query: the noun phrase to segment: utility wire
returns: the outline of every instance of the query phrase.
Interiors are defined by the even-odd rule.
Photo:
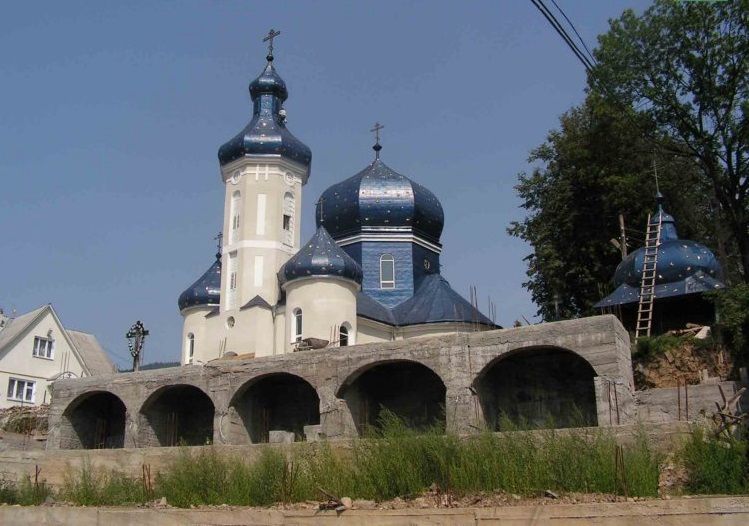
[[[548,21],[565,42],[586,69],[592,75],[594,65],[585,55],[575,43],[554,15],[542,1],[543,0],[530,0],[534,5]]]
[[[577,36],[580,42],[584,48],[590,58],[590,61],[595,65],[595,59],[583,38],[579,33],[573,23],[568,17],[564,11],[557,3],[555,0],[550,0],[567,22]]]

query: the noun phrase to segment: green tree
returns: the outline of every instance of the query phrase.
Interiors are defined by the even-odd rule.
[[[529,279],[525,284],[544,319],[553,319],[555,315],[554,295],[559,297],[562,318],[591,314],[593,306],[605,293],[622,254],[609,241],[619,237],[618,214],[624,214],[628,228],[641,231],[645,229],[648,212],[654,209],[655,180],[653,174],[654,155],[651,142],[644,138],[656,134],[654,121],[647,115],[624,111],[591,92],[584,104],[565,113],[560,119],[560,129],[551,131],[543,144],[531,152],[529,162],[537,165],[530,174],[522,173],[516,189],[528,214],[524,220],[512,223],[507,232],[528,242],[534,250],[527,258]],[[680,236],[710,241],[709,201],[705,200],[697,165],[691,158],[672,154],[662,148],[655,156],[661,190],[666,197],[668,210],[679,220]],[[642,244],[643,232],[632,232],[632,247]]]
[[[724,2],[678,2],[671,0],[658,0],[639,17],[631,10],[625,11],[620,18],[611,21],[609,32],[599,37],[599,45],[594,52],[597,64],[589,78],[589,87],[609,97],[615,105],[639,108],[655,123],[654,136],[669,138],[661,146],[676,154],[691,157],[698,164],[700,174],[716,203],[724,244],[734,246],[738,262],[736,266],[745,281],[749,282],[749,215],[747,194],[749,190],[749,100],[749,0],[735,0]],[[733,275],[733,266],[720,251],[725,269]],[[730,246],[724,252],[732,252]]]

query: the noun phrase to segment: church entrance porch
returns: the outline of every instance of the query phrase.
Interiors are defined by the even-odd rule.
[[[479,398],[485,424],[489,430],[499,431],[516,426],[524,428],[559,428],[597,425],[597,411],[594,382],[595,372],[588,362],[573,352],[556,348],[533,348],[516,351],[506,357],[501,357],[486,366],[475,382],[474,386]]]
[[[235,443],[254,443],[269,442],[270,431],[285,431],[293,434],[295,442],[305,438],[304,426],[320,424],[320,401],[316,391],[304,378],[288,373],[277,373],[254,379],[246,383],[234,396],[231,403],[232,413],[237,415],[242,426],[232,426]]]
[[[441,430],[445,430],[445,402],[446,388],[440,377],[429,368],[417,362],[405,361],[394,361],[373,365],[362,372],[356,373],[339,389],[339,397],[344,399],[348,407],[359,435],[363,435],[379,425],[384,411],[391,413],[402,420],[409,428],[422,430],[435,427]]]
[[[83,394],[71,402],[63,413],[62,422],[63,430],[60,447],[64,449],[107,449],[124,447],[126,408],[124,404],[118,397],[111,393],[99,391]]]
[[[140,413],[140,435],[139,446],[154,446],[203,445],[211,443],[213,438],[214,405],[208,396],[199,388],[189,385],[170,385],[162,388],[153,393],[142,406]]]

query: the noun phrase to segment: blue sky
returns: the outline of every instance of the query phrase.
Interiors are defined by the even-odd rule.
[[[283,32],[276,42],[276,66],[291,91],[286,105],[290,130],[313,150],[312,174],[304,191],[302,236],[306,239],[314,232],[314,203],[324,188],[361,170],[372,158],[370,129],[376,120],[384,123],[382,159],[391,167],[433,190],[445,208],[443,275],[467,298],[469,285],[477,285],[483,311],[490,295],[497,305],[498,322],[508,325],[522,316],[532,320],[536,309],[522,285],[529,247],[504,233],[509,222],[523,216],[513,189],[518,173],[528,169],[527,155],[557,124],[559,115],[584,98],[584,69],[528,0],[466,2],[281,2],[218,1],[140,2],[14,2],[4,5],[0,36],[0,307],[21,313],[51,301],[67,327],[94,332],[119,365],[128,365],[125,331],[138,318],[151,330],[145,361],[179,359],[181,320],[175,300],[213,262],[214,237],[221,227],[223,191],[215,152],[247,123],[251,110],[247,85],[265,66],[263,36],[271,26]],[[649,3],[638,0],[584,1],[558,0],[589,44],[628,6],[640,11]]]

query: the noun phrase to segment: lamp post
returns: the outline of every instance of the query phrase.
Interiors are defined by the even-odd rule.
[[[142,322],[139,319],[129,330],[126,334],[126,338],[128,339],[128,345],[130,353],[133,358],[133,371],[139,371],[141,355],[144,341],[146,336],[150,333],[144,326]]]

